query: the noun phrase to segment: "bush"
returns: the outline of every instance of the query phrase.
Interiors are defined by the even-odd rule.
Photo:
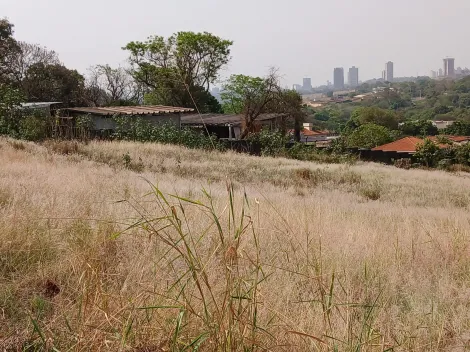
[[[349,147],[352,147],[369,149],[373,148],[377,146],[391,142],[393,140],[392,135],[390,130],[385,127],[369,123],[370,124],[361,125],[350,134],[347,138],[347,143]]]
[[[174,144],[183,146],[194,149],[209,149],[224,150],[223,146],[215,136],[206,134],[189,128],[181,128],[171,123],[155,125],[140,119],[131,120],[125,117],[115,117],[116,127],[116,131],[114,135],[116,139],[128,140],[144,142],[153,142],[165,144]]]
[[[45,138],[47,134],[47,124],[46,119],[36,116],[27,116],[20,121],[19,126],[19,137],[26,140],[35,141],[41,140]]]
[[[421,143],[417,146],[415,155],[414,156],[418,162],[427,167],[433,167],[438,161],[439,146],[428,138],[426,138],[423,143]]]
[[[261,132],[252,134],[248,137],[248,141],[254,143],[258,143],[261,147],[261,154],[264,156],[286,156],[286,145],[290,138],[281,132],[273,130],[263,129]]]

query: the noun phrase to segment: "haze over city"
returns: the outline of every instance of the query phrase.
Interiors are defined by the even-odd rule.
[[[470,54],[465,45],[470,32],[467,22],[470,5],[469,0],[451,0],[444,3],[436,0],[390,1],[359,0],[352,2],[344,0],[322,1],[252,1],[222,2],[214,0],[192,1],[187,0],[171,1],[136,0],[131,3],[121,0],[82,1],[74,2],[59,0],[42,1],[32,0],[0,0],[1,16],[9,18],[15,25],[16,37],[20,40],[38,43],[58,52],[62,61],[68,66],[84,72],[91,66],[99,63],[120,64],[126,60],[127,53],[120,49],[131,40],[144,40],[150,35],[168,36],[177,31],[207,31],[234,41],[232,60],[222,76],[236,73],[263,76],[271,66],[279,68],[287,86],[301,82],[303,77],[312,77],[312,85],[321,85],[333,79],[333,67],[359,67],[361,80],[380,77],[386,61],[394,61],[395,76],[429,75],[430,71],[442,67],[442,58],[449,56],[456,58],[456,66],[470,66]]]

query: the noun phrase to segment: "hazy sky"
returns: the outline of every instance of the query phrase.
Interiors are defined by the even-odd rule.
[[[395,62],[395,76],[429,75],[430,70],[442,67],[442,59],[447,56],[456,57],[456,66],[470,66],[470,51],[469,47],[470,29],[467,18],[470,14],[470,0],[288,0],[284,1],[274,0],[88,0],[0,0],[0,17],[7,17],[15,26],[17,39],[41,44],[57,51],[65,65],[84,73],[90,65],[108,63],[116,66],[128,57],[121,47],[131,40],[145,40],[150,34],[167,36],[177,31],[208,31],[224,38],[233,40],[232,59],[223,76],[233,73],[264,75],[270,66],[278,67],[285,80],[285,84],[301,83],[303,77],[311,77],[314,85],[324,84],[328,80],[333,81],[333,67],[359,67],[360,81],[380,76],[386,60]]]

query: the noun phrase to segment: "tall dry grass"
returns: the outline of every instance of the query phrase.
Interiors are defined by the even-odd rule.
[[[0,145],[0,346],[5,350],[221,351],[463,351],[469,344],[470,257],[468,212],[470,179],[466,174],[397,169],[373,164],[325,165],[282,159],[252,157],[231,153],[209,153],[168,146],[119,142],[79,144],[61,143],[34,144],[2,139]]]

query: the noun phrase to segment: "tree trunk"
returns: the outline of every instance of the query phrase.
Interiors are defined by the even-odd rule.
[[[297,117],[295,117],[294,120],[294,141],[296,142],[300,142],[301,126],[301,119]]]

